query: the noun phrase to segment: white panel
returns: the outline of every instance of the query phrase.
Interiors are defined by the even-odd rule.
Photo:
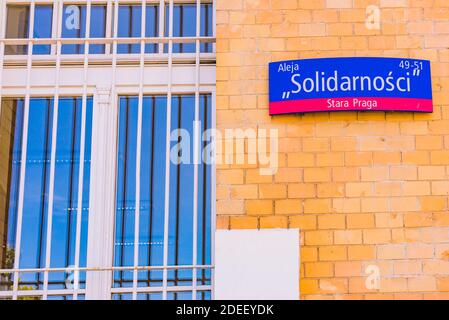
[[[295,300],[299,298],[299,241],[300,235],[298,229],[276,229],[272,230],[217,230],[215,241],[215,300],[229,300],[233,299],[242,300],[277,300],[281,299],[290,300]]]
[[[168,80],[168,66],[163,66],[155,65],[153,66],[145,66],[144,71],[144,86],[164,86],[165,89]],[[74,87],[82,85],[84,77],[84,70],[82,66],[61,67],[59,83],[61,88],[68,86]],[[31,74],[31,83],[32,87],[54,87],[55,77],[55,67],[40,67],[32,69]],[[88,86],[111,86],[111,70],[110,66],[90,66],[88,72]],[[177,75],[172,80],[172,85],[176,86],[185,85],[195,86],[196,82],[196,76],[195,66],[185,65],[173,66],[173,73]],[[117,86],[121,86],[138,87],[140,70],[138,66],[119,66],[117,69]],[[9,67],[4,69],[3,86],[6,90],[12,87],[26,87],[26,68],[13,68]],[[200,70],[201,85],[215,85],[215,66],[202,66]]]

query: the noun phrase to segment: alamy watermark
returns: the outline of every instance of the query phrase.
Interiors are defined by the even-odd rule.
[[[217,129],[207,129],[200,135],[201,121],[193,121],[193,132],[182,128],[172,130],[170,136],[171,145],[170,152],[170,160],[172,164],[198,164],[203,163],[213,165],[255,165],[259,167],[259,171],[261,175],[273,175],[277,173],[278,167],[278,161],[279,137],[277,129],[253,128],[249,128],[243,129],[239,128],[219,130]],[[191,150],[198,150],[198,154],[192,154]]]

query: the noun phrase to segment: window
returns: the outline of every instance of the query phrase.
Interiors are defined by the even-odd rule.
[[[6,38],[15,39],[24,39],[28,38],[29,26],[29,6],[20,5],[9,5],[7,9],[6,34]],[[5,45],[5,54],[27,54],[27,45]]]
[[[7,17],[6,38],[13,39],[27,39],[29,34],[30,13],[30,9],[29,5],[13,5],[8,6]],[[37,39],[40,38],[52,38],[52,25],[53,7],[50,5],[36,5],[34,11],[33,38]],[[7,45],[5,49],[5,54],[14,54],[18,55],[23,54],[27,54],[28,45]],[[40,54],[50,54],[51,49],[51,45],[34,45],[33,50],[33,54],[39,55]]]
[[[119,5],[118,30],[118,37],[125,38],[141,37],[142,15],[142,5]],[[159,36],[159,6],[155,5],[147,5],[145,9],[145,33],[144,37],[154,38]],[[118,53],[140,53],[140,43],[134,44],[119,44],[117,50]],[[158,45],[154,43],[145,45],[145,53],[156,53]]]
[[[142,124],[138,124],[138,97],[132,96],[120,97],[116,214],[115,225],[115,250],[114,267],[147,266],[160,267],[156,270],[142,271],[137,273],[137,293],[140,287],[151,287],[156,291],[163,292],[165,207],[166,145],[167,101],[166,96],[147,96],[143,97]],[[209,265],[211,261],[211,210],[210,195],[211,185],[211,167],[204,160],[198,165],[197,222],[196,220],[197,244],[193,244],[194,234],[194,165],[191,160],[194,152],[192,139],[194,135],[195,95],[172,96],[171,128],[170,191],[169,195],[168,266],[166,284],[168,292],[167,298],[176,299],[192,299],[193,272],[196,272],[197,286],[211,286],[211,269],[199,267]],[[211,127],[211,95],[201,95],[199,109],[200,133]],[[134,272],[121,270],[114,272],[114,288],[133,288]],[[137,161],[137,137],[139,125],[142,131],[141,140],[141,159]],[[139,212],[139,227],[135,227],[137,207]],[[119,299],[126,299],[127,295],[119,294],[113,297]],[[196,245],[196,261],[193,260],[193,245]],[[136,178],[140,179],[140,190],[136,190]],[[205,290],[199,297],[206,298],[209,294]],[[144,299],[154,299],[155,295],[145,295]],[[138,162],[140,175],[136,176]],[[186,291],[174,291],[184,287]],[[136,245],[139,253],[135,256]]]
[[[107,54],[112,53],[112,41],[106,38],[114,37],[115,24],[114,5],[100,4],[96,3],[90,4],[90,30],[87,31],[88,6],[86,4],[64,3],[62,10],[62,16],[59,20],[59,10],[53,10],[52,4],[35,4],[34,9],[34,24],[30,26],[31,5],[7,4],[6,39],[50,39],[58,34],[52,30],[52,21],[61,21],[61,38],[65,39],[61,47],[61,54],[84,54],[85,44],[78,39],[96,39],[89,44],[89,54]],[[145,4],[145,13],[144,34],[142,34],[142,5],[140,1],[134,3],[119,3],[117,19],[117,54],[140,54],[141,38],[147,38],[144,45],[144,53],[149,54],[168,52],[168,42],[160,46],[157,38],[162,36],[169,37],[170,33],[170,6],[167,0],[162,13],[158,2]],[[195,1],[188,3],[178,3],[174,2],[172,14],[173,18],[172,37],[179,38],[189,38],[188,40],[176,39],[173,43],[172,53],[195,53],[196,49],[197,25],[197,5]],[[200,12],[199,37],[213,37],[213,3],[202,0],[200,6]],[[56,45],[49,42],[38,44],[33,41],[33,55],[47,55],[55,51]],[[5,53],[9,55],[23,55],[28,53],[28,44],[24,42],[19,44],[6,44]],[[200,53],[210,53],[214,50],[210,39],[200,39]],[[161,14],[166,18],[160,25]],[[73,44],[66,40],[73,39]]]
[[[63,10],[62,29],[62,38],[74,38],[81,39],[86,37],[86,27],[87,9],[86,5],[65,5]],[[107,9],[105,5],[91,5],[90,22],[90,27],[89,34],[90,38],[104,38],[106,34],[106,18],[107,20],[106,11]],[[62,54],[84,54],[85,44],[62,44]],[[105,44],[89,44],[89,54],[101,54],[105,53]]]
[[[53,9],[52,5],[36,5],[35,7],[33,35],[34,39],[42,38],[46,38],[48,39],[52,37],[52,25]],[[51,45],[33,45],[33,54],[50,54],[51,50]]]
[[[210,299],[212,295],[213,259],[212,254],[214,195],[212,166],[203,160],[193,165],[193,153],[210,147],[212,136],[203,142],[201,134],[213,126],[214,63],[213,46],[212,0],[201,0],[201,31],[198,39],[195,20],[187,24],[185,19],[196,19],[197,1],[173,0],[173,37],[166,40],[165,33],[170,1],[148,0],[142,8],[142,1],[60,1],[53,7],[53,1],[21,1],[5,0],[1,12],[5,12],[4,34],[5,56],[0,58],[2,76],[0,82],[0,299],[49,299],[54,300],[111,299]],[[193,137],[195,119],[199,120],[199,140]],[[171,42],[174,50],[169,54],[167,48]]]
[[[7,157],[2,157],[2,185],[0,218],[2,222],[1,253],[1,269],[12,269],[16,267],[22,269],[63,268],[74,266],[86,266],[87,240],[87,227],[89,207],[90,151],[91,144],[92,98],[87,99],[85,113],[82,112],[82,99],[77,97],[59,98],[57,120],[52,119],[56,117],[54,100],[50,98],[31,98],[28,113],[26,149],[21,145],[25,118],[24,99],[3,99],[1,111],[1,152]],[[4,290],[13,290],[15,276],[19,290],[41,290],[47,285],[49,290],[68,289],[68,272],[50,272],[46,281],[43,272],[34,272],[11,273],[2,276],[0,287]],[[83,157],[81,157],[82,114],[84,114],[85,136]],[[85,273],[79,275],[79,284],[82,289],[85,282]],[[57,126],[56,136],[52,137],[53,125]],[[55,156],[52,160],[52,146],[55,142]],[[54,185],[53,197],[50,199],[52,181]],[[52,161],[54,161],[54,175],[51,174]],[[21,183],[21,173],[25,182]],[[21,187],[25,196],[21,197]],[[48,231],[52,234],[47,237]]]
[[[196,30],[197,10],[196,3],[190,4],[175,4],[173,7],[173,37],[196,37]],[[212,35],[212,3],[201,4],[200,15],[201,19],[200,24],[200,37],[207,37]],[[173,48],[173,53],[191,53],[196,51],[196,43],[174,43]],[[200,50],[202,52],[211,52],[212,48],[211,44],[206,42],[207,43],[201,43]],[[165,35],[169,37],[169,16],[167,13],[165,22],[166,24],[165,31]],[[169,13],[169,4],[166,7],[166,12]],[[167,47],[165,50],[168,51]]]

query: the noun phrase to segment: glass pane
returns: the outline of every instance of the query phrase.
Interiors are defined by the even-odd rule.
[[[164,204],[165,194],[160,184],[161,181],[165,181],[165,160],[166,136],[167,101],[166,97],[158,96],[153,97],[145,97],[143,102],[142,131],[141,168],[141,183],[140,196],[141,202],[139,235],[141,244],[139,248],[139,265],[144,266],[163,266],[163,260],[164,218]],[[152,285],[152,278],[158,283],[159,276],[159,271],[147,271],[150,285]]]
[[[24,103],[23,99],[6,99],[2,100],[0,136],[1,147],[0,174],[1,191],[0,198],[1,268],[12,268],[14,264],[16,228],[21,228],[21,240],[19,268],[41,268],[45,266],[50,174],[50,167],[54,105],[53,99],[41,98],[31,98],[29,108],[28,133],[25,175],[22,225],[17,227],[17,215],[22,132]],[[50,266],[60,268],[73,266],[75,262],[76,234],[78,213],[78,185],[82,183],[80,218],[79,263],[81,267],[86,266],[87,246],[87,228],[89,208],[89,188],[92,124],[92,98],[88,97],[86,105],[85,116],[85,140],[84,171],[80,178],[80,146],[82,111],[82,98],[61,98],[59,102],[57,125],[53,217],[51,241]],[[43,288],[43,272],[25,272],[19,276],[19,285],[22,290]],[[73,272],[55,272],[49,274],[49,289],[63,289],[73,285]],[[85,273],[80,272],[80,288],[85,286]],[[3,279],[6,286],[11,280]]]
[[[196,37],[196,4],[175,4],[173,7],[173,37]],[[196,49],[195,43],[173,43],[173,53],[194,53]],[[169,36],[169,10],[170,6],[168,4],[166,7],[166,26],[165,30],[166,36]],[[166,46],[166,52],[168,52],[167,44]]]
[[[193,140],[194,133],[193,128],[195,117],[195,95],[172,96],[171,141],[170,194],[169,227],[168,258],[169,265],[193,265],[193,250],[192,246],[193,236],[193,194],[194,176],[193,151]],[[173,281],[177,282],[179,271],[175,271]]]
[[[155,5],[149,5],[146,7],[145,30],[145,36],[155,38],[159,36],[159,6]],[[154,43],[153,44],[149,43],[145,45],[145,53],[154,53],[158,52],[158,44]]]
[[[162,293],[139,293],[141,294],[137,294],[137,300],[162,300]]]
[[[62,38],[85,38],[86,32],[86,5],[65,5],[63,10],[62,27]],[[63,54],[80,54],[84,53],[84,44],[63,44],[61,50]]]
[[[19,264],[20,268],[40,268],[44,267],[45,259],[45,244],[47,224],[48,199],[48,195],[50,172],[50,162],[52,135],[53,99],[38,98],[30,100],[29,113],[28,134],[26,164],[25,184],[24,199],[21,239],[20,261]],[[24,274],[24,281],[29,282],[36,281],[36,283],[42,281],[41,274]]]
[[[35,5],[34,23],[34,27],[33,38],[52,38],[52,23],[53,9],[52,5]],[[33,45],[33,54],[50,54],[51,49],[51,45]]]
[[[197,265],[211,265],[211,218],[212,214],[211,210],[212,206],[211,199],[211,183],[212,172],[211,157],[213,152],[211,136],[205,132],[211,129],[212,125],[212,111],[211,94],[200,95],[200,101],[199,106],[200,110],[199,115],[201,138],[200,150],[198,155],[201,160],[198,166],[198,204],[197,227],[198,232],[197,237]],[[203,276],[207,278],[204,274]]]
[[[165,200],[164,189],[165,182],[167,101],[165,96],[143,97],[140,177],[140,185],[139,255],[139,266],[163,266]],[[193,146],[195,111],[195,95],[176,95],[172,97],[170,157],[170,173],[168,261],[169,266],[193,265],[193,193],[194,179]],[[116,227],[115,254],[115,266],[132,266],[134,262],[134,234],[136,190],[136,153],[138,102],[138,97],[119,97],[119,124]],[[198,231],[197,264],[210,265],[211,250],[210,246],[211,236],[211,205],[210,200],[211,166],[205,162],[198,165],[198,212],[197,221]],[[202,142],[202,132],[209,128],[212,122],[211,103],[211,95],[200,95],[199,108],[199,141],[198,159],[202,159],[202,148],[207,149],[209,141]],[[192,286],[193,269],[184,269],[168,270],[168,286]],[[161,287],[164,273],[160,270],[138,271],[138,287]],[[115,271],[114,276],[114,287],[132,287],[133,271]],[[197,270],[198,285],[210,285],[210,270]]]
[[[213,5],[211,4],[204,4],[202,5],[201,6],[201,18],[200,35],[203,37],[209,37],[213,36]],[[213,48],[212,43],[202,43],[200,44],[201,48],[201,52],[204,52],[211,53]]]
[[[196,13],[196,4],[175,4],[173,7],[173,37],[196,37],[196,22],[197,18]],[[212,29],[213,25],[212,20],[212,11],[213,7],[212,4],[201,4],[200,36],[204,37],[207,36],[212,36]],[[196,44],[194,43],[173,43],[173,53],[194,53],[196,50]],[[169,37],[169,4],[166,7],[165,32],[165,36]],[[212,44],[206,43],[202,43],[200,46],[200,52],[212,52]],[[165,52],[168,52],[168,48],[165,44]]]
[[[138,102],[137,97],[120,97],[119,108],[119,134],[118,157],[117,196],[115,243],[115,266],[132,266],[134,263],[134,232],[135,210],[135,180],[136,176],[135,172],[136,156],[137,124]],[[115,280],[119,281],[119,286],[126,286],[126,282],[132,281],[132,272],[118,271],[117,270]]]
[[[90,38],[104,38],[106,35],[106,31],[107,7],[103,5],[91,5]],[[89,53],[94,54],[101,54],[105,53],[105,45],[101,44],[91,44],[89,47]]]
[[[192,300],[192,292],[168,292],[167,295],[167,300]]]
[[[161,96],[144,97],[143,101],[142,118],[141,169],[141,191],[139,237],[139,265],[155,265],[159,266],[163,264],[164,199],[164,193],[160,188],[160,181],[164,181],[165,177],[166,108],[166,98]],[[138,109],[138,97],[120,97],[120,104],[117,196],[115,266],[132,266],[134,262],[134,242],[135,194],[137,121]],[[149,286],[160,285],[160,275],[158,271],[153,270],[140,273],[139,279],[146,279]],[[118,270],[115,274],[116,285],[124,286],[126,272]]]
[[[14,39],[17,38],[21,39],[24,38],[28,38],[29,26],[29,5],[8,5],[7,8],[6,36],[6,38]],[[5,45],[5,54],[10,55],[14,55],[27,54],[27,45]]]
[[[92,124],[92,97],[86,100],[85,154],[83,161],[80,157],[81,145],[82,98],[63,98],[59,100],[55,177],[54,205],[53,210],[52,239],[51,267],[56,268],[75,266],[76,235],[78,212],[79,211],[81,220],[80,225],[80,238],[79,242],[80,258],[79,265],[85,268],[87,253],[87,234],[89,206],[90,147]],[[61,283],[65,289],[67,279],[70,277],[70,273],[50,273],[49,280]],[[82,160],[83,166],[82,195],[81,207],[78,209],[78,188],[80,176],[80,165]]]
[[[19,180],[21,156],[22,134],[24,99],[2,99],[0,119],[0,245],[0,268],[5,269],[11,269],[14,267],[17,209],[18,196],[19,192]]]
[[[75,38],[80,39],[86,37],[86,23],[87,9],[86,5],[66,5],[64,7],[62,25],[62,38]],[[91,5],[90,34],[90,38],[104,38],[106,33],[106,17],[107,9],[105,5]],[[84,54],[84,44],[64,44],[62,47],[62,54]],[[105,51],[105,44],[89,44],[89,54],[103,54]]]
[[[118,22],[118,37],[125,38],[140,37],[141,35],[142,11],[142,7],[139,5],[119,5]],[[140,53],[140,44],[118,44],[117,49],[117,53]]]

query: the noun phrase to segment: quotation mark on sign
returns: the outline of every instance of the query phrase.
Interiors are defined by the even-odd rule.
[[[282,99],[288,99],[290,96],[290,91],[286,91],[288,92],[283,92],[282,97]]]
[[[420,76],[421,70],[418,68],[417,68],[413,70],[413,76]]]

